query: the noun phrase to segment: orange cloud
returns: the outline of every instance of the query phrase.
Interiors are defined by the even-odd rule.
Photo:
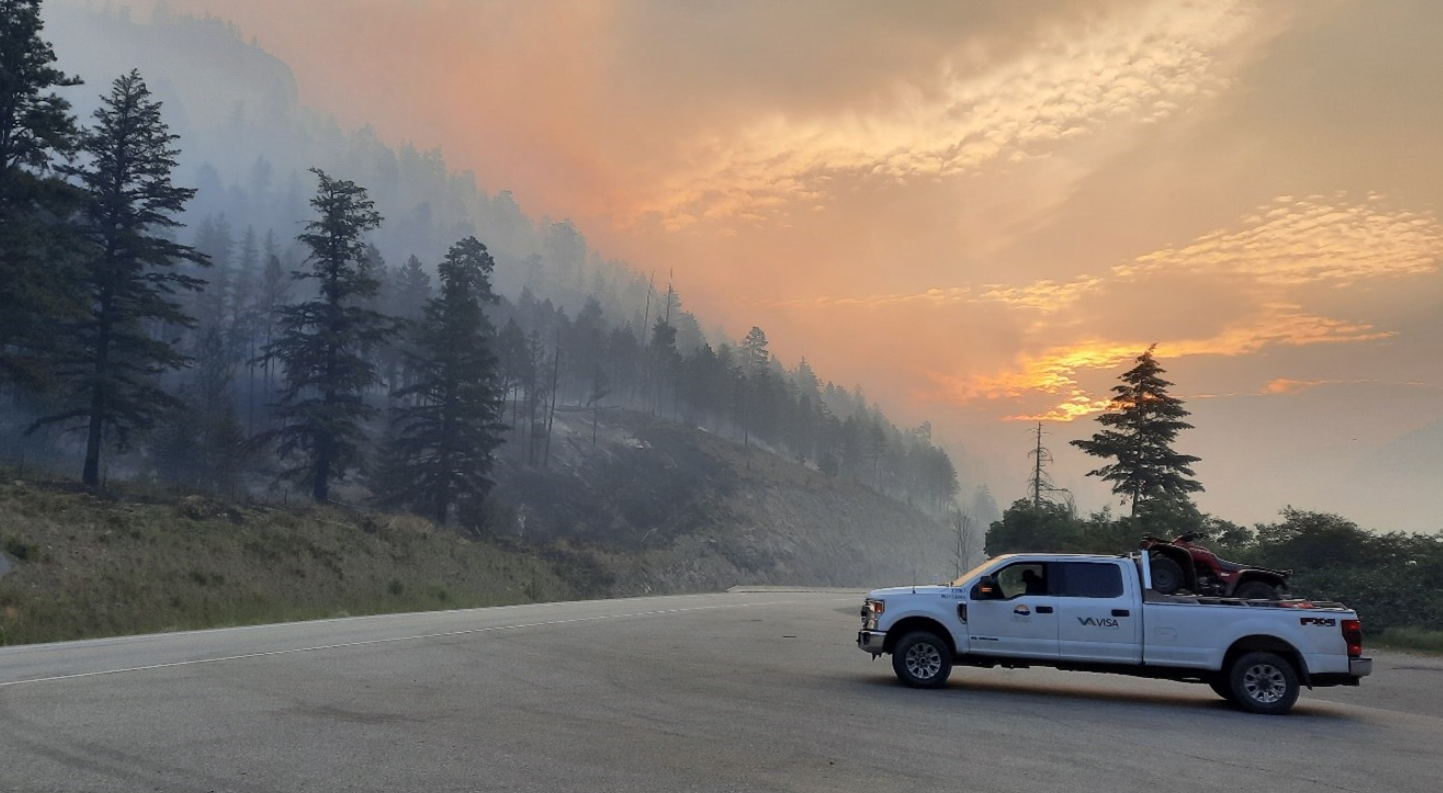
[[[956,376],[933,374],[932,378],[939,388],[932,397],[955,402],[968,402],[980,399],[1016,398],[1032,393],[1067,394],[1067,399],[1040,414],[1008,417],[1014,420],[1069,421],[1104,411],[1110,401],[1091,395],[1080,387],[1077,378],[1082,371],[1112,371],[1128,363],[1149,346],[1143,342],[1116,343],[1094,340],[1048,350],[1040,355],[1022,355],[1014,369],[995,374]],[[1258,316],[1209,338],[1159,342],[1156,353],[1159,358],[1174,359],[1195,356],[1239,356],[1254,353],[1270,346],[1302,346],[1318,344],[1362,343],[1394,335],[1361,323],[1353,323],[1307,314],[1291,304],[1271,304]]]
[[[1416,381],[1395,382],[1375,379],[1353,380],[1299,380],[1284,378],[1279,378],[1271,381],[1264,386],[1260,393],[1266,395],[1289,395],[1324,386],[1345,385],[1381,385],[1443,390],[1443,385]]]
[[[1182,247],[1159,249],[1112,268],[1105,277],[1083,274],[1067,282],[1042,280],[1022,286],[988,284],[979,292],[965,286],[934,288],[915,294],[882,294],[853,298],[829,296],[781,302],[772,305],[886,305],[915,302],[938,305],[969,302],[989,302],[1051,314],[1060,312],[1116,283],[1142,281],[1149,277],[1177,273],[1201,274],[1245,282],[1273,291],[1318,282],[1331,282],[1340,287],[1371,279],[1410,277],[1438,272],[1443,253],[1443,226],[1433,214],[1387,210],[1382,195],[1370,194],[1364,203],[1349,203],[1342,194],[1325,204],[1318,195],[1300,200],[1287,195],[1243,218],[1240,230],[1211,232]]]
[[[1259,12],[1250,0],[1216,0],[1206,3],[1133,5],[1106,16],[1094,15],[1079,28],[1048,28],[1026,53],[1002,64],[973,68],[978,54],[959,52],[927,82],[899,85],[883,100],[826,115],[800,116],[778,111],[752,122],[737,134],[692,140],[686,165],[657,182],[630,207],[629,222],[651,217],[673,231],[701,219],[722,220],[744,215],[775,215],[789,205],[815,206],[825,201],[833,179],[843,176],[897,184],[974,172],[992,163],[1013,163],[1052,154],[1073,139],[1087,137],[1119,121],[1150,123],[1164,119],[1229,85],[1219,55],[1251,30]]]
[[[1073,305],[1086,295],[1105,285],[1103,279],[1084,274],[1069,282],[1057,283],[1051,280],[1044,280],[1022,287],[1007,287],[992,285],[980,296],[983,300],[1000,303],[1012,307],[1035,309],[1045,314],[1058,312]]]
[[[1297,393],[1330,382],[1321,380],[1306,381],[1283,378],[1279,378],[1271,381],[1262,388],[1262,394],[1286,394]]]
[[[1071,398],[1040,413],[1015,415],[1003,417],[1003,421],[1052,422],[1064,423],[1105,411],[1110,404],[1110,399],[1100,399],[1093,397],[1086,392],[1079,389],[1074,391]]]
[[[1244,219],[1244,228],[1237,231],[1214,231],[1179,249],[1168,248],[1139,257],[1131,264],[1114,269],[1115,276],[1133,278],[1164,271],[1202,272],[1246,276],[1266,285],[1285,286],[1328,281],[1342,288],[1364,279],[1405,277],[1436,272],[1443,249],[1443,228],[1431,213],[1391,212],[1384,210],[1382,196],[1373,194],[1362,204],[1348,204],[1340,195],[1329,201],[1318,195],[1299,200],[1285,195]]]
[[[1432,214],[1389,210],[1375,193],[1362,202],[1349,202],[1345,196],[1296,198],[1286,195],[1242,219],[1238,229],[1210,232],[1186,246],[1158,250],[1112,268],[1105,276],[1082,275],[1064,283],[1046,279],[1018,287],[989,285],[977,291],[967,287],[935,288],[919,294],[890,294],[853,298],[827,297],[795,302],[832,307],[848,306],[993,304],[1030,313],[1035,319],[1024,328],[1034,338],[1055,339],[1075,326],[1084,303],[1093,317],[1109,316],[1115,286],[1142,283],[1152,288],[1151,304],[1184,306],[1180,321],[1211,309],[1186,310],[1193,303],[1185,293],[1167,300],[1167,289],[1177,290],[1175,275],[1196,276],[1226,284],[1239,298],[1234,308],[1241,315],[1209,335],[1160,341],[1157,355],[1167,359],[1195,356],[1244,356],[1272,347],[1367,343],[1396,335],[1367,323],[1327,317],[1309,311],[1298,301],[1300,287],[1318,282],[1341,285],[1435,274],[1443,254],[1443,228]],[[1096,337],[1048,347],[1043,353],[1021,354],[1006,371],[960,376],[934,374],[931,398],[957,402],[1021,398],[1029,394],[1066,395],[1066,399],[1041,412],[1008,417],[1017,420],[1068,421],[1104,410],[1108,401],[1081,390],[1077,378],[1080,372],[1119,369],[1150,343],[1142,340],[1117,341]],[[1324,383],[1281,379],[1268,384],[1265,394],[1292,393]]]
[[[764,301],[764,305],[776,307],[849,307],[878,308],[906,304],[929,304],[933,306],[940,306],[966,302],[972,299],[972,290],[966,287],[954,287],[950,288],[934,288],[923,292],[907,294],[902,293],[878,294],[856,297],[821,296],[781,301]]]

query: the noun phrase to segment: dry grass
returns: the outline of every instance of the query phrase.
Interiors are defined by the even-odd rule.
[[[1365,647],[1377,647],[1383,649],[1401,650],[1443,655],[1443,631],[1409,627],[1391,627],[1378,636],[1368,636],[1365,642]]]
[[[327,507],[281,509],[230,505],[199,496],[164,498],[97,495],[66,486],[6,481],[0,485],[0,544],[12,567],[0,582],[0,642],[17,644],[351,615],[485,606],[559,599],[581,595],[559,577],[549,562],[531,555],[465,539],[414,517],[384,515]]]

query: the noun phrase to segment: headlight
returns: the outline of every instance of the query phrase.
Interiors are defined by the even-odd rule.
[[[885,605],[884,601],[871,599],[866,599],[861,611],[864,630],[871,630],[876,628],[879,616],[885,611]]]

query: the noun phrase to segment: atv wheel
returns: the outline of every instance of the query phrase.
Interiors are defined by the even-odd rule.
[[[1255,599],[1277,601],[1282,599],[1276,588],[1264,582],[1255,580],[1245,582],[1238,586],[1231,597],[1243,599]]]
[[[1184,577],[1182,568],[1177,562],[1165,557],[1154,556],[1151,560],[1150,567],[1152,582],[1152,589],[1160,594],[1169,595],[1174,594],[1182,588]]]

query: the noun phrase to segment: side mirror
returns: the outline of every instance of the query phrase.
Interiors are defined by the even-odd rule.
[[[993,576],[988,575],[980,578],[978,582],[974,587],[971,593],[972,600],[979,600],[1002,599],[1002,594],[1000,588]]]

